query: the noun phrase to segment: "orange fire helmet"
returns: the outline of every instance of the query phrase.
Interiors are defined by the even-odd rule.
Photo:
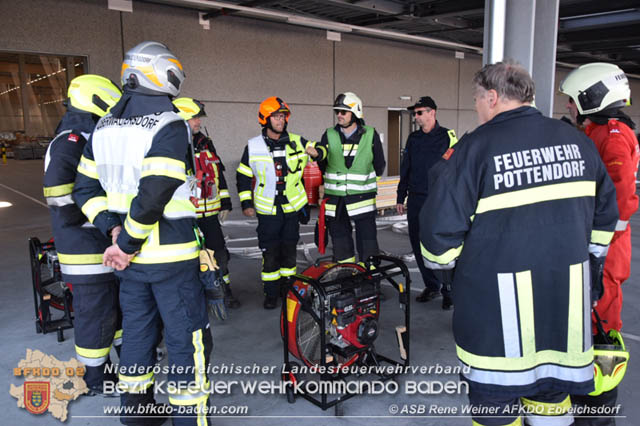
[[[278,97],[273,96],[264,100],[260,105],[258,115],[258,120],[261,125],[267,125],[268,118],[275,112],[281,112],[285,113],[285,119],[287,123],[289,119],[291,112],[289,107],[283,100]]]

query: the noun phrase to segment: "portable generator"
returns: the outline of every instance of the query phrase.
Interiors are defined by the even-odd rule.
[[[391,366],[407,366],[409,362],[409,328],[410,274],[405,264],[397,258],[386,256],[372,256],[364,264],[318,261],[303,272],[290,278],[283,296],[281,320],[281,330],[284,346],[284,369],[282,378],[287,384],[287,400],[292,403],[298,394],[324,410],[335,405],[336,415],[341,415],[340,403],[356,394],[346,392],[330,401],[328,392],[319,392],[319,399],[308,393],[294,390],[296,382],[303,380],[305,376],[291,373],[292,367],[302,366],[296,362],[290,360],[290,355],[300,360],[303,365],[316,371],[321,381],[349,380],[358,366],[371,367],[386,365]],[[376,350],[375,343],[380,332],[381,284],[385,280],[398,292],[398,300],[403,313],[403,324],[397,326],[395,331],[400,351],[400,361],[382,355]],[[393,379],[396,373],[376,375],[382,381]]]
[[[56,331],[58,343],[64,341],[64,329],[73,328],[72,285],[63,281],[58,258],[53,238],[42,244],[37,237],[33,237],[28,240],[34,302],[35,310],[35,323],[37,333],[45,334]],[[61,311],[63,315],[57,319],[53,319],[52,310]]]

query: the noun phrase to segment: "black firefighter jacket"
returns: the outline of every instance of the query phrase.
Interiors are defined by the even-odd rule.
[[[458,357],[465,367],[463,374],[477,390],[507,395],[534,395],[539,392],[553,391],[585,394],[593,390],[593,352],[591,332],[589,254],[604,257],[618,218],[615,189],[593,143],[583,134],[558,120],[547,118],[534,108],[524,106],[500,114],[465,137],[445,155],[445,164],[426,201],[420,217],[422,251],[428,267],[435,269],[455,269],[453,284],[454,311],[453,328]]]

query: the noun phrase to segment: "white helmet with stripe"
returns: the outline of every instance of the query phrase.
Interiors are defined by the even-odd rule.
[[[126,52],[122,66],[121,77],[123,88],[136,92],[154,95],[165,94],[173,97],[178,96],[182,84],[185,78],[185,74],[182,65],[175,55],[162,43],[151,41],[145,41]]]
[[[353,92],[345,92],[338,95],[334,102],[333,110],[343,110],[352,112],[356,118],[361,119],[363,118],[363,108],[361,99]]]

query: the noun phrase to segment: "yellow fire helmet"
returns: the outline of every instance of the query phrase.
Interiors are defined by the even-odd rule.
[[[78,110],[91,113],[101,117],[107,114],[110,108],[116,104],[121,96],[121,91],[112,81],[99,75],[91,74],[86,74],[74,78],[71,82],[68,90],[69,106]]]
[[[588,395],[597,396],[605,392],[611,391],[620,383],[626,373],[629,356],[629,352],[626,349],[621,333],[613,329],[608,332],[608,338],[613,344],[594,344],[594,374],[595,390]]]
[[[181,97],[173,100],[173,104],[179,109],[178,115],[183,119],[188,121],[190,119],[199,117],[206,116],[204,104],[196,99],[185,97]]]

